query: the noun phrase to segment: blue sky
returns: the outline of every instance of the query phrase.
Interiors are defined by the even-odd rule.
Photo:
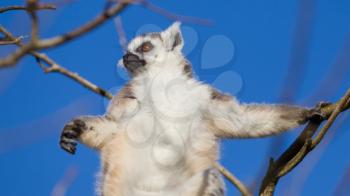
[[[158,1],[152,3],[180,15],[194,16],[213,21],[211,26],[183,22],[185,45],[185,53],[193,65],[198,78],[236,96],[243,102],[282,102],[280,96],[292,57],[300,2],[312,3],[305,11],[311,15],[311,22],[306,24],[310,31],[306,39],[301,44],[306,58],[302,66],[302,72],[297,80],[301,85],[295,90],[293,103],[311,106],[320,100],[337,101],[350,85],[350,62],[341,61],[342,66],[335,75],[321,87],[321,92],[330,91],[327,95],[321,94],[315,98],[309,99],[321,85],[323,80],[336,64],[341,52],[350,41],[350,1],[304,0],[295,1],[259,0],[246,1],[242,0],[224,1]],[[0,70],[0,195],[50,195],[54,186],[64,175],[68,168],[77,168],[77,176],[69,188],[67,195],[94,195],[95,175],[99,168],[99,162],[97,153],[80,145],[76,156],[69,155],[59,148],[58,141],[61,129],[65,122],[77,115],[86,114],[103,114],[107,101],[64,76],[56,74],[44,74],[33,58],[27,56],[16,67]],[[113,91],[125,83],[125,72],[117,69],[116,64],[122,53],[114,23],[110,21],[83,37],[57,48],[45,51],[49,56],[62,65],[106,89]],[[326,141],[287,177],[282,178],[277,190],[279,195],[332,195],[350,162],[349,150],[350,122],[345,122],[335,130],[331,129]],[[247,184],[251,183],[264,165],[268,162],[271,138],[249,140],[223,140],[221,162]],[[42,37],[50,37],[68,31],[92,18],[104,8],[104,1],[91,0],[87,1],[77,0],[72,3],[61,6],[55,11],[40,11],[40,33]],[[139,6],[130,6],[121,16],[127,37],[130,40],[137,32],[167,28],[173,21],[166,17]],[[29,35],[30,24],[26,13],[19,11],[0,14],[0,24],[12,31],[16,35]],[[286,143],[281,146],[283,150],[295,138],[298,131],[292,131],[284,136]],[[0,6],[25,3],[18,0],[1,0]],[[4,56],[15,48],[11,47],[0,47],[0,56]],[[232,185],[227,184],[228,195],[239,195]],[[349,45],[344,52],[350,52]]]

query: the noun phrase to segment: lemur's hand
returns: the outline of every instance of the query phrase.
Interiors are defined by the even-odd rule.
[[[86,123],[81,119],[75,119],[73,120],[64,126],[61,136],[59,145],[60,143],[61,148],[68,152],[72,154],[75,154],[77,143],[78,140],[81,133],[87,129]]]
[[[313,120],[320,121],[324,120],[328,117],[326,113],[322,112],[322,110],[323,108],[328,106],[332,104],[333,103],[327,102],[319,102],[315,107],[309,110],[308,120]]]

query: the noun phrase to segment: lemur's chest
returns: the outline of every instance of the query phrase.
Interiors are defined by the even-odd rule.
[[[207,87],[201,84],[194,79],[190,79],[182,75],[177,75],[174,73],[164,72],[166,73],[156,74],[152,77],[143,77],[134,82],[133,92],[138,102],[138,107],[136,110],[127,122],[128,130],[133,130],[135,137],[148,138],[155,140],[161,140],[162,145],[164,143],[170,145],[178,145],[189,137],[191,130],[196,122],[200,121],[202,116],[203,108],[206,104],[204,103],[209,99]]]
[[[213,145],[212,139],[208,134],[202,118],[203,107],[209,98],[209,95],[207,87],[192,79],[182,76],[175,77],[170,74],[163,74],[150,78],[144,78],[134,82],[133,92],[139,104],[138,107],[128,120],[124,122],[123,128],[129,146],[131,150],[129,161],[131,164],[140,164],[142,161],[142,170],[138,171],[147,177],[144,182],[141,178],[139,180],[144,184],[152,183],[152,179],[154,176],[159,186],[159,182],[170,183],[168,178],[173,175],[172,172],[179,172],[178,169],[184,167],[187,157],[193,158],[198,149],[205,150],[209,148]],[[199,146],[203,144],[210,145],[207,147]],[[171,183],[176,183],[177,180],[173,179]],[[178,182],[182,180],[178,174]],[[146,174],[151,173],[153,177]],[[145,171],[144,167],[148,168]]]
[[[123,130],[108,146],[109,152],[117,158],[109,159],[109,167],[122,168],[122,172],[118,172],[120,181],[125,183],[128,192],[124,195],[139,195],[135,192],[141,191],[158,195],[182,195],[178,192],[185,188],[187,181],[197,174],[199,184],[201,181],[201,172],[208,168],[216,156],[217,145],[213,136],[206,125],[203,121],[203,112],[210,98],[209,88],[194,80],[173,72],[169,72],[151,77],[139,78],[132,82],[132,91],[138,103],[134,111],[130,112],[127,117],[123,117],[123,121],[119,122],[118,130]]]
[[[168,119],[191,118],[193,114],[201,112],[203,105],[208,101],[209,93],[207,86],[200,83],[195,79],[189,78],[182,74],[178,73],[178,69],[173,71],[166,71],[158,73],[152,73],[147,76],[138,79],[134,88],[135,95],[142,107],[150,108],[154,115]]]
[[[154,118],[154,121],[163,124],[178,126],[183,125],[187,126],[187,123],[192,121],[200,117],[208,102],[210,93],[209,92],[208,87],[191,78],[189,78],[175,70],[173,71],[166,71],[158,73],[152,73],[147,76],[140,78],[135,82],[134,91],[135,96],[139,103],[139,113],[136,115],[143,115]]]

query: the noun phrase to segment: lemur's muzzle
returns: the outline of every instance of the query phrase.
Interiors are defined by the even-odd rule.
[[[126,69],[133,73],[134,72],[138,70],[139,68],[143,67],[146,63],[145,61],[141,59],[136,55],[128,52],[123,57],[123,63]]]

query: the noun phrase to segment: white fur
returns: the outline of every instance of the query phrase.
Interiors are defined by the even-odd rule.
[[[125,181],[130,181],[130,187],[124,188],[129,191],[124,195],[180,195],[187,187],[182,183],[191,179],[189,171],[186,171],[186,163],[184,157],[190,157],[195,161],[198,159],[207,159],[204,154],[199,154],[195,149],[211,149],[215,144],[214,135],[210,133],[207,127],[203,126],[202,121],[201,111],[205,105],[209,102],[210,96],[208,87],[193,79],[190,79],[184,75],[179,64],[181,63],[176,56],[171,53],[169,54],[164,54],[164,62],[155,62],[152,64],[148,64],[149,68],[146,72],[134,78],[132,82],[135,96],[140,105],[140,110],[133,116],[124,122],[120,122],[120,129],[125,131],[128,137],[129,143],[128,149],[130,149],[129,155],[126,161],[126,169]],[[206,169],[210,163],[203,167]],[[197,183],[201,182],[199,179]]]
[[[145,71],[133,77],[129,83],[131,87],[134,99],[122,98],[118,95],[113,100],[107,112],[110,118],[93,124],[95,131],[83,134],[81,141],[93,147],[98,146],[101,154],[104,173],[102,174],[100,191],[106,196],[183,196],[197,195],[204,179],[205,173],[218,158],[218,137],[260,137],[275,134],[298,125],[301,117],[297,116],[289,119],[282,117],[292,111],[285,111],[273,105],[254,106],[242,105],[233,97],[222,99],[212,97],[213,88],[196,80],[184,74],[183,66],[185,59],[181,53],[184,41],[172,48],[174,36],[180,32],[179,23],[176,23],[160,34],[161,38],[149,36],[140,36],[131,41],[128,47],[128,51],[138,55],[142,59],[146,60]],[[153,50],[145,54],[136,53],[136,48],[146,41],[150,41],[154,46]],[[207,195],[220,188],[219,181],[207,190],[201,191]]]

